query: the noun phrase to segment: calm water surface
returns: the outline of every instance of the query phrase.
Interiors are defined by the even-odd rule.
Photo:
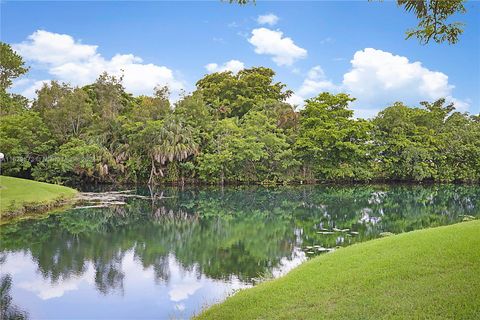
[[[337,187],[314,186],[269,188],[249,187],[233,188],[167,189],[155,191],[156,200],[129,198],[127,204],[105,208],[74,209],[42,219],[24,221],[2,226],[0,238],[1,296],[4,314],[32,319],[122,319],[159,319],[188,318],[210,304],[220,301],[236,290],[251,286],[265,278],[278,277],[310,257],[343,246],[381,236],[382,232],[400,233],[432,226],[449,224],[463,220],[465,215],[480,216],[480,186],[371,186]],[[150,190],[136,190],[139,195],[151,196]]]

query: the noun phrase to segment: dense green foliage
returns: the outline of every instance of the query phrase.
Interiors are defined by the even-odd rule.
[[[7,93],[7,87],[2,88],[2,110],[0,126],[0,149],[7,157],[2,169],[4,174],[37,179],[41,181],[70,184],[88,182],[115,183],[147,182],[151,184],[166,183],[281,183],[327,181],[346,182],[379,180],[480,182],[480,117],[456,112],[454,106],[442,99],[413,108],[399,102],[387,107],[372,120],[355,119],[349,105],[355,99],[346,94],[319,93],[317,97],[307,100],[303,110],[297,111],[285,100],[292,94],[285,85],[274,81],[274,72],[269,68],[257,67],[237,72],[211,73],[197,82],[196,90],[170,105],[168,88],[157,88],[153,96],[134,96],[126,92],[121,79],[103,73],[93,84],[78,88],[52,81],[37,91],[37,96],[29,107],[25,98]],[[12,79],[26,71],[21,60],[15,72],[2,72],[2,83],[10,84]],[[14,61],[18,56],[10,49],[9,53]],[[10,63],[1,69],[9,70]]]
[[[352,119],[353,111],[348,109],[348,103],[354,100],[345,94],[334,95],[327,93],[322,93],[317,97],[306,101],[306,109],[301,111],[299,136],[296,142],[296,148],[305,166],[313,170],[314,176],[326,180],[368,180],[372,178],[372,152],[370,152],[371,133],[373,129],[371,123],[361,119]]]
[[[397,0],[397,4],[404,7],[407,12],[413,12],[416,16],[418,20],[417,27],[406,31],[407,39],[413,36],[417,38],[422,44],[426,44],[432,39],[438,43],[448,42],[450,44],[454,44],[458,42],[458,38],[463,32],[463,28],[464,24],[460,22],[447,22],[450,17],[458,14],[462,14],[466,12],[464,4],[467,0]]]
[[[28,71],[21,56],[14,52],[9,45],[0,41],[0,115],[6,114],[21,110],[27,107],[28,101],[27,99],[19,95],[7,93],[7,89],[12,85],[13,80],[24,74]]]
[[[17,78],[29,70],[24,66],[24,62],[21,56],[14,52],[8,44],[0,42],[0,89],[4,90],[12,85],[12,80]]]
[[[253,288],[241,291],[229,298],[223,303],[212,307],[200,315],[197,319],[383,319],[450,319],[454,318],[469,319],[477,319],[480,315],[480,308],[477,302],[480,298],[480,280],[478,273],[480,258],[479,245],[480,221],[472,221],[449,226],[417,231],[359,244],[308,261],[282,278],[261,284]]]

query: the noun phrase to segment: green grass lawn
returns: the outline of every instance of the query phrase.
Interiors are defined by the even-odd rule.
[[[11,215],[21,213],[24,211],[28,211],[28,207],[46,207],[62,199],[69,199],[76,195],[77,191],[73,189],[62,186],[22,179],[4,176],[0,176],[0,215],[3,216]]]
[[[312,259],[292,271],[284,277],[263,283],[253,288],[240,291],[219,305],[215,305],[198,315],[200,319],[456,319],[480,319],[480,221],[476,220],[448,226],[416,231],[371,241],[340,249],[333,253]]]

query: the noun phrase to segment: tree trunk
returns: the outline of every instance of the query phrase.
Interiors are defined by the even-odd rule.
[[[154,165],[154,161],[152,158],[151,163],[151,171],[148,183],[148,185],[152,185],[154,175],[156,175],[155,164]]]

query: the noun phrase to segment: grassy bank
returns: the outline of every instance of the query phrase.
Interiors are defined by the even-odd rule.
[[[421,230],[366,242],[341,249],[333,253],[312,259],[294,270],[282,278],[264,283],[250,289],[242,290],[222,303],[211,307],[200,315],[199,319],[440,319],[480,319],[480,234],[480,221],[476,220],[443,227]]]
[[[72,198],[77,194],[76,190],[62,186],[22,179],[4,176],[0,176],[0,215],[2,219],[6,219],[19,216],[26,214],[46,211],[63,204],[68,200]]]

